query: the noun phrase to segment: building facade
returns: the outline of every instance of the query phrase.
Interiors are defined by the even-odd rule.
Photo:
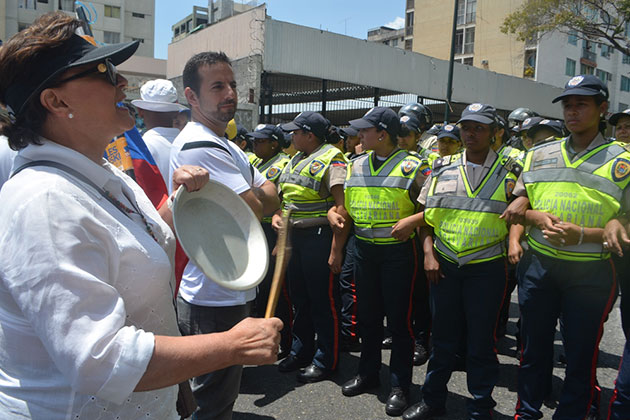
[[[397,29],[391,28],[386,26],[382,26],[377,28],[371,29],[368,32],[367,36],[367,40],[373,42],[377,42],[394,47],[399,48],[404,48],[405,44],[405,28]]]
[[[458,0],[457,25],[455,43],[455,61],[464,64],[507,75],[524,78],[562,88],[572,76],[580,74],[594,74],[607,83],[610,93],[610,111],[615,112],[627,108],[630,103],[630,57],[613,50],[600,43],[578,39],[577,34],[569,35],[556,32],[544,35],[539,39],[526,42],[517,40],[516,36],[502,33],[500,28],[506,16],[521,7],[526,0]],[[455,4],[453,0],[407,0],[405,32],[413,34],[405,42],[411,46],[412,51],[447,60],[450,56],[452,24]],[[422,10],[423,14],[415,14],[414,10]]]
[[[92,28],[95,40],[100,43],[114,43],[138,40],[141,43],[136,55],[147,57],[154,57],[155,5],[155,0],[92,0],[85,3],[90,7],[89,12],[93,21]],[[53,11],[62,11],[70,13],[75,12],[75,0],[0,0],[0,39],[5,40],[19,31],[25,28],[41,15]]]

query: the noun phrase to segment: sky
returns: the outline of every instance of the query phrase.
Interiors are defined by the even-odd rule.
[[[372,0],[267,0],[267,13],[273,19],[321,29],[363,39],[367,38],[367,30],[381,26],[388,26],[399,28],[404,26],[405,0],[392,0],[387,2]],[[193,6],[207,7],[208,0],[156,0],[155,41],[155,58],[166,59],[168,46],[172,36],[171,26],[191,13]],[[264,1],[258,1],[259,6]]]

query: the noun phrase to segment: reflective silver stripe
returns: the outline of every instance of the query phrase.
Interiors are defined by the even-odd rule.
[[[355,234],[362,237],[371,239],[380,238],[392,238],[391,234],[392,230],[392,227],[380,228],[368,228],[355,226]]]
[[[285,209],[291,209],[292,211],[303,212],[328,211],[333,205],[333,202],[327,202],[305,203],[287,202],[284,206]]]
[[[280,153],[263,165],[257,168],[261,173],[263,172],[277,162],[281,160],[282,160],[283,157],[281,153]]]
[[[381,187],[398,188],[407,190],[414,180],[409,178],[390,176],[374,176],[364,177],[359,176],[355,177],[350,177],[346,182],[346,187]]]
[[[315,191],[319,191],[321,186],[321,182],[316,180],[316,179],[305,176],[298,173],[289,173],[283,172],[283,176],[280,180],[281,183],[288,183],[297,185],[311,189]]]
[[[622,147],[612,144],[596,153],[590,157],[585,161],[578,166],[579,169],[588,173],[592,173],[593,172],[607,163],[611,160],[625,151]]]
[[[581,170],[567,167],[555,168],[543,169],[531,171],[527,171],[523,173],[523,180],[525,184],[530,184],[538,182],[565,182],[576,183],[582,186],[603,192],[609,195],[618,201],[621,201],[623,190],[613,182],[600,176],[585,172]]]
[[[462,197],[456,196],[428,196],[426,203],[426,208],[436,208],[462,210],[477,212],[500,214],[507,208],[507,203],[494,200],[488,200],[477,198]]]
[[[487,175],[487,181],[483,186],[481,190],[477,195],[477,198],[489,200],[501,185],[504,181],[505,177],[505,173],[503,173],[508,171],[500,162],[495,168],[493,172]],[[500,154],[496,159],[501,159]]]
[[[463,256],[459,256],[444,244],[438,236],[435,243],[437,249],[443,254],[453,261],[457,262],[460,267],[474,260],[479,260],[492,258],[503,254],[505,247],[503,241],[487,248]]]
[[[543,236],[542,231],[536,227],[532,226],[529,232],[529,237],[542,245],[556,249],[565,253],[573,252],[576,253],[588,254],[601,255],[607,252],[603,248],[602,244],[589,242],[578,245],[564,246],[560,247],[552,244],[547,240]]]
[[[290,161],[286,170],[280,176],[279,183],[283,183],[287,182],[314,189],[314,190],[319,191],[319,182],[316,189],[306,185],[295,181],[298,179],[293,177],[299,177],[308,178],[300,175],[302,171],[306,166],[311,164],[315,159],[328,152],[332,146],[328,145],[324,145],[320,150],[301,160],[303,153],[301,152],[297,153]],[[293,168],[296,163],[297,167]]]

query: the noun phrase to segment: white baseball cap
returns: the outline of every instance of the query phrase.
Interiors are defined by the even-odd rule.
[[[177,103],[178,97],[177,90],[171,81],[163,79],[156,79],[147,82],[140,88],[141,100],[131,100],[132,105],[148,111],[159,112],[177,112],[189,108]]]

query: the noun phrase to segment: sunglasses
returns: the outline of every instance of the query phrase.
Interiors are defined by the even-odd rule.
[[[59,81],[55,84],[62,84],[70,81],[88,76],[95,73],[101,75],[105,75],[108,81],[114,86],[116,86],[118,82],[118,73],[116,68],[109,59],[105,59],[105,61],[99,64],[94,68],[89,69]]]

